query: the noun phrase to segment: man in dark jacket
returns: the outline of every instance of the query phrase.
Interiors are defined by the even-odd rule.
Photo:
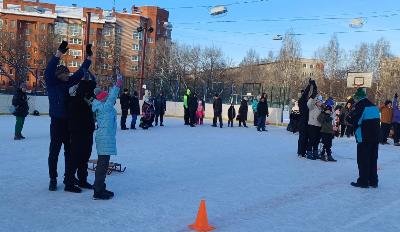
[[[189,97],[188,100],[188,111],[189,123],[190,127],[195,127],[196,123],[196,112],[198,104],[197,101],[197,94],[193,92]]]
[[[159,125],[158,124],[158,118],[160,118],[160,126],[164,126],[163,124],[163,120],[166,109],[166,100],[164,96],[163,97],[163,92],[159,92],[161,93],[156,97],[154,101],[155,113],[155,126]]]
[[[136,126],[137,116],[140,115],[140,108],[138,96],[137,90],[136,92],[135,90],[133,96],[131,96],[130,103],[130,112],[132,116],[132,119],[130,129],[136,129]]]
[[[265,97],[263,96],[262,96],[257,106],[258,119],[257,122],[258,123],[257,127],[257,131],[266,131],[265,127],[266,119],[269,115],[268,103],[267,102]]]
[[[92,110],[92,102],[95,97],[94,90],[96,87],[96,81],[94,76],[88,70],[84,70],[84,79],[80,81],[77,85],[70,87],[69,92],[70,96],[68,102],[68,124],[70,136],[71,159],[75,169],[77,170],[78,182],[78,186],[82,188],[92,189],[93,186],[87,182],[88,171],[87,173],[88,163],[91,155],[93,142],[93,135],[95,128],[95,122]]]
[[[314,98],[317,94],[317,89],[315,81],[310,79],[308,84],[305,90],[301,92],[301,96],[298,101],[299,111],[300,115],[298,121],[299,138],[298,141],[298,149],[297,153],[299,157],[306,157],[306,153],[308,138],[308,129],[309,109],[307,103],[309,99],[309,95],[312,88],[312,94],[311,94]]]
[[[14,140],[19,140],[24,139],[26,138],[22,135],[22,131],[24,124],[25,119],[29,112],[28,97],[27,99],[26,91],[27,87],[25,83],[22,83],[18,89],[12,100],[12,104],[15,108],[15,110],[13,113],[14,116],[16,116],[15,133]]]
[[[353,99],[357,102],[355,105],[354,110],[350,112],[347,121],[354,127],[357,146],[357,161],[359,172],[359,177],[356,182],[352,182],[351,185],[355,187],[367,188],[370,186],[374,188],[378,187],[377,162],[378,154],[380,123],[380,116],[379,109],[371,102],[366,98],[366,94],[362,88],[359,88],[355,94]]]
[[[233,103],[231,103],[231,105],[229,109],[228,110],[228,127],[233,127],[233,120],[235,119],[236,115],[236,111]]]
[[[128,128],[126,126],[126,121],[130,104],[130,96],[128,90],[128,89],[125,88],[123,94],[121,94],[120,99],[121,110],[122,112],[120,124],[121,128],[121,130],[128,130]]]
[[[48,161],[50,181],[49,188],[50,191],[57,191],[57,168],[58,156],[62,145],[64,145],[65,167],[65,176],[64,180],[65,186],[64,191],[77,192],[78,194],[82,190],[74,184],[74,170],[72,161],[70,155],[70,138],[68,129],[68,125],[66,107],[66,102],[68,95],[69,88],[77,84],[84,75],[84,69],[87,70],[90,66],[93,53],[91,49],[91,43],[86,46],[87,59],[83,63],[81,68],[70,76],[70,72],[66,66],[59,65],[60,57],[68,51],[68,43],[64,40],[59,47],[57,52],[49,62],[45,71],[45,79],[48,93],[49,103],[49,114],[51,118],[50,131],[50,144]]]
[[[243,98],[240,105],[239,110],[239,127],[241,127],[242,122],[243,124],[243,126],[247,128],[246,121],[247,121],[248,109],[248,103],[246,98]]]
[[[219,95],[217,94],[215,94],[213,105],[214,114],[213,121],[213,127],[217,127],[217,119],[219,119],[220,128],[224,127],[223,126],[222,117],[222,101]]]

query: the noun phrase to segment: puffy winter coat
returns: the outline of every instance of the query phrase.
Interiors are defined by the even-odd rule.
[[[333,120],[332,115],[325,112],[321,112],[317,119],[321,124],[321,133],[332,134],[333,134]]]
[[[253,98],[252,105],[252,109],[255,114],[257,111],[258,100],[254,99]]]
[[[355,104],[354,110],[350,112],[346,120],[354,126],[355,131],[355,135],[357,143],[379,143],[380,125],[380,120],[379,109],[365,97]]]
[[[264,102],[260,101],[257,106],[257,110],[258,116],[267,116],[268,118],[269,114],[268,104],[266,100]]]
[[[129,94],[127,94],[123,93],[122,95],[121,93],[120,100],[121,110],[127,111],[129,110],[130,102],[130,98]]]
[[[304,91],[298,101],[299,112],[300,114],[298,124],[299,129],[305,130],[307,128],[309,116],[309,110],[307,104],[308,99],[311,89],[311,85],[309,84]]]
[[[189,112],[193,117],[196,113],[198,104],[197,101],[197,97],[195,95],[191,94],[189,97],[188,102],[188,108]]]
[[[158,96],[154,99],[155,114],[158,115],[164,114],[166,110],[166,98],[163,96],[160,95]]]
[[[240,118],[241,121],[245,121],[247,120],[248,110],[248,103],[247,101],[243,99],[241,102],[241,104],[239,108],[239,112]]]
[[[398,102],[398,98],[394,98],[393,103],[393,116],[392,121],[395,123],[400,123],[400,111]]]
[[[196,113],[197,118],[204,118],[205,115],[204,110],[203,104],[201,100],[200,102],[199,100],[197,108]]]
[[[59,63],[60,59],[59,57],[53,56],[49,62],[45,71],[45,80],[48,94],[49,104],[49,113],[50,117],[61,118],[67,118],[66,105],[66,101],[68,97],[68,91],[71,86],[78,84],[81,79],[84,75],[84,70],[88,70],[91,64],[90,60],[86,59],[78,70],[71,76],[70,75],[69,81],[64,82],[58,79],[55,74],[56,68]]]
[[[219,97],[215,99],[213,103],[213,107],[214,113],[215,115],[219,115],[222,114],[222,101],[220,97]]]
[[[139,101],[138,97],[137,97],[133,95],[132,97],[131,95],[130,104],[130,111],[131,115],[140,115],[140,108]]]
[[[314,126],[321,127],[321,123],[318,121],[318,117],[322,111],[320,107],[316,106],[317,99],[310,98],[307,103],[307,105],[309,110],[309,114],[308,125],[312,125]]]
[[[99,155],[117,155],[116,141],[117,119],[117,113],[114,107],[114,105],[117,99],[120,88],[115,85],[111,90],[105,102],[94,100],[92,106],[92,110],[95,114],[96,119],[97,123],[97,127],[95,134],[95,138],[97,153]]]
[[[393,109],[388,107],[389,106],[383,105],[379,107],[381,114],[381,122],[383,123],[390,124],[392,123]]]
[[[230,119],[234,119],[236,116],[236,111],[234,106],[230,106],[230,108],[228,110],[228,118]]]
[[[18,89],[12,100],[12,104],[15,108],[15,112],[13,114],[14,116],[19,117],[26,117],[29,113],[29,108],[28,101],[26,93],[22,92],[22,90],[20,89]]]

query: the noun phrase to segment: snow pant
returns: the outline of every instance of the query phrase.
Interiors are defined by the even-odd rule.
[[[265,130],[266,116],[267,115],[262,115],[264,116],[259,116],[257,122],[258,123],[257,126],[257,130],[261,130],[259,129]]]
[[[358,143],[357,146],[357,161],[359,172],[359,177],[357,181],[359,184],[364,185],[377,185],[378,183],[377,166],[378,152],[378,148],[379,144],[377,143],[369,143],[363,142],[365,143]]]
[[[87,172],[88,166],[88,162],[90,158],[92,150],[93,140],[93,133],[77,133],[75,132],[70,134],[71,158],[71,163],[73,171],[73,176],[77,172],[78,179],[82,183],[87,183],[88,170]]]
[[[57,118],[51,117],[50,132],[50,142],[48,162],[49,171],[49,175],[50,179],[55,179],[58,177],[57,168],[58,158],[61,147],[63,144],[64,150],[65,165],[65,169],[64,184],[73,184],[74,178],[74,173],[71,161],[70,142],[70,136],[68,128],[68,123],[66,119]]]
[[[318,154],[318,147],[321,137],[321,132],[320,134],[321,127],[316,126],[312,125],[308,125],[308,137],[307,148],[307,152],[311,152],[314,154]]]
[[[126,127],[126,121],[128,113],[128,110],[127,109],[123,109],[122,112],[121,120],[120,125],[121,123],[121,129],[127,128]]]
[[[195,125],[196,123],[196,111],[194,110],[190,110],[189,113],[189,124],[191,125]]]
[[[156,114],[155,117],[155,125],[158,125],[158,118],[160,118],[160,122],[161,126],[163,123],[164,113],[160,114],[162,113],[158,114]]]
[[[386,143],[389,135],[390,131],[392,125],[390,124],[385,123],[381,123],[380,134],[381,137],[380,140],[381,143]]]
[[[243,126],[246,127],[247,125],[246,124],[246,120],[241,120],[243,119],[239,118],[239,127],[241,127],[242,122],[243,124]]]
[[[258,116],[257,112],[254,112],[254,121],[253,119],[254,123],[254,126],[258,126],[257,119],[258,121]]]
[[[233,119],[228,119],[228,127],[231,127],[229,126],[233,127]]]
[[[394,124],[393,122],[394,138],[394,143],[399,143],[400,137],[400,123],[395,122]]]
[[[214,112],[213,122],[213,126],[217,126],[217,119],[219,120],[219,124],[221,128],[223,126],[222,115],[220,114],[215,114]]]
[[[322,154],[325,154],[325,151],[328,156],[330,156],[332,153],[331,149],[332,147],[332,143],[334,136],[333,134],[327,133],[321,133],[321,138],[323,146]]]
[[[184,108],[184,121],[185,125],[189,125],[190,116],[189,109],[188,108]]]
[[[108,168],[110,159],[110,156],[108,155],[98,155],[97,165],[96,168],[95,172],[94,191],[97,192],[103,192],[105,189],[105,181]]]
[[[24,125],[25,117],[21,117],[17,116],[16,118],[15,131],[15,136],[18,136],[22,134],[22,130]]]
[[[347,125],[346,128],[346,133],[345,133],[347,137],[355,136],[354,135],[354,130],[352,126]]]
[[[298,145],[298,149],[297,153],[298,155],[302,155],[304,156],[306,154],[308,138],[308,127],[303,125],[299,127],[299,132]]]
[[[137,116],[136,114],[132,114],[132,116],[131,127],[130,125],[131,129],[135,129],[136,128]]]

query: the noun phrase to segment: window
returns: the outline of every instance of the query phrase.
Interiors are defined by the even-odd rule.
[[[26,58],[28,61],[31,57],[31,56],[28,52],[28,54],[26,54]]]
[[[112,28],[104,28],[103,31],[103,35],[106,36],[111,36],[112,34]]]
[[[109,41],[102,41],[102,46],[105,47],[109,47],[110,43]]]
[[[37,47],[34,48],[34,53],[37,53],[38,51]]]
[[[11,75],[13,75],[13,70],[14,69],[10,68],[9,73]]]
[[[101,67],[101,69],[107,69],[108,65],[106,64],[102,64]]]
[[[80,63],[76,61],[72,61],[68,63],[68,66],[71,67],[79,67],[80,65]]]
[[[67,39],[62,37],[58,37],[57,40],[58,43],[61,43],[63,41],[67,41]]]
[[[46,24],[42,24],[44,23],[40,24],[40,30],[46,30]]]
[[[31,41],[25,41],[25,47],[31,47],[32,43],[31,45]]]
[[[153,43],[154,41],[154,39],[152,38],[147,38],[147,42],[149,43]]]
[[[16,26],[16,21],[15,20],[11,20],[10,25],[11,28],[15,28]]]
[[[108,66],[108,70],[112,70],[112,65],[108,64],[107,68]]]
[[[121,34],[122,32],[122,28],[117,28],[116,31],[117,34]]]
[[[133,34],[133,39],[143,40],[142,39],[142,32],[140,32],[134,31]]]
[[[10,35],[11,38],[14,39],[15,39],[15,33],[11,32]]]
[[[81,35],[82,29],[81,25],[77,24],[69,24],[68,26],[68,30],[71,35],[74,36]]]
[[[136,62],[140,61],[140,56],[136,55],[133,55],[131,58],[132,61]]]
[[[133,44],[133,50],[139,51],[140,50],[140,46],[137,44]]]
[[[3,20],[1,18],[0,20],[0,28],[2,28],[3,24]]]
[[[29,76],[27,76],[26,81],[29,82],[30,80]]]
[[[313,76],[314,74],[315,73],[310,73],[310,76]]]
[[[82,39],[76,38],[70,38],[69,41],[70,44],[76,44],[81,45],[82,43]]]
[[[311,70],[313,67],[313,65],[308,66],[310,67]]]
[[[131,68],[132,71],[138,71],[139,69],[139,67],[137,65],[133,65]]]
[[[306,68],[307,66],[307,64],[303,64],[303,68]]]
[[[69,49],[69,55],[74,56],[82,56],[82,50],[79,50]]]
[[[67,35],[68,28],[68,24],[67,23],[57,22],[56,21],[55,28],[55,33],[59,35]]]

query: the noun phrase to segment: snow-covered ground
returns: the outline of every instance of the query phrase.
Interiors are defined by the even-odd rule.
[[[400,156],[399,147],[389,146],[380,147],[379,171],[380,183],[379,189],[356,189],[348,184],[357,178],[355,153],[357,148],[353,139],[334,139],[334,155],[338,163],[328,163],[298,159],[296,152],[297,136],[289,133],[283,127],[269,127],[268,133],[259,133],[253,128],[213,128],[208,125],[194,128],[183,127],[181,120],[168,118],[164,128],[153,128],[149,130],[118,131],[118,141],[119,155],[112,160],[127,166],[126,173],[107,176],[107,186],[117,194],[111,201],[92,201],[92,191],[85,190],[80,195],[62,191],[62,180],[59,176],[59,191],[48,192],[48,175],[47,162],[49,138],[49,116],[28,117],[23,133],[28,138],[23,141],[13,141],[14,116],[0,116],[0,231],[135,231],[139,232],[162,231],[188,231],[187,225],[194,222],[201,198],[206,199],[209,221],[219,231],[233,232],[238,231],[319,231],[400,231]],[[59,173],[63,174],[63,155],[60,154]],[[92,171],[89,178],[93,181]]]

